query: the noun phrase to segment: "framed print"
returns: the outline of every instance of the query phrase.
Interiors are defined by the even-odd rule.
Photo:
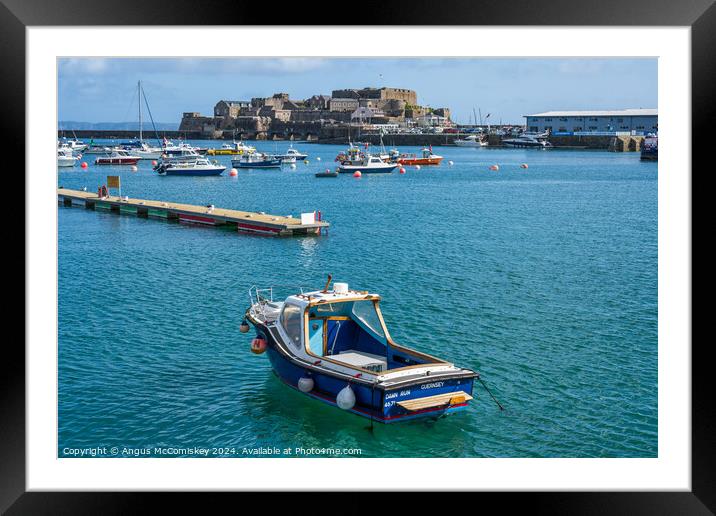
[[[11,424],[2,445],[6,476],[2,505],[11,515],[37,511],[52,499],[60,512],[106,512],[119,503],[141,503],[130,491],[351,491],[355,501],[363,491],[550,491],[525,495],[541,513],[607,512],[706,513],[713,510],[713,416],[702,345],[691,340],[691,162],[702,150],[712,102],[714,9],[708,1],[682,7],[644,2],[594,6],[554,2],[538,10],[460,4],[426,13],[400,2],[376,8],[375,24],[337,26],[322,6],[308,25],[287,22],[252,25],[259,11],[251,6],[229,25],[217,26],[213,8],[124,3],[121,10],[67,3],[5,2],[2,11],[6,114],[15,129],[7,143],[26,150],[26,351],[11,362],[27,365],[9,372],[5,412]]]

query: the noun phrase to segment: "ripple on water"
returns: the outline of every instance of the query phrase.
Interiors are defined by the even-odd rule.
[[[386,176],[315,181],[316,165],[299,165],[296,171],[241,171],[238,178],[161,178],[143,162],[136,173],[119,168],[125,195],[286,214],[319,209],[331,225],[326,238],[278,239],[235,235],[231,232],[59,207],[58,385],[59,447],[112,446],[357,447],[368,457],[653,457],[657,456],[657,166],[630,154],[444,148],[441,153],[455,165]],[[370,422],[303,396],[282,384],[273,374],[266,358],[247,353],[250,336],[237,333],[251,284],[322,285],[327,273],[352,285],[382,293],[384,315],[396,341],[478,370],[507,410],[501,413],[479,383],[475,388],[476,401],[464,412],[446,418],[370,427]],[[92,190],[103,182],[108,169],[90,165],[89,170],[60,170],[59,185]],[[307,152],[329,163],[340,147],[306,145]],[[491,163],[500,163],[499,174],[486,170]]]

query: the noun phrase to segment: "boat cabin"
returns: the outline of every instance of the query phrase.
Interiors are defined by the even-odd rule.
[[[431,364],[446,364],[442,360],[398,345],[392,341],[384,322],[379,306],[380,297],[374,294],[343,289],[339,282],[333,292],[317,292],[289,296],[280,308],[277,324],[286,342],[295,354],[314,361],[319,360],[343,366],[366,373],[379,374],[403,368],[419,367]]]

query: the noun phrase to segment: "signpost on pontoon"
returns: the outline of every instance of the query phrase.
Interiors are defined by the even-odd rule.
[[[120,176],[107,176],[107,187],[110,188],[117,188],[119,197],[121,197],[121,183]]]

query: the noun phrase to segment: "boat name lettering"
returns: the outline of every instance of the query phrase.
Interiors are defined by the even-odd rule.
[[[421,389],[425,389],[438,388],[442,387],[444,384],[444,382],[435,382],[433,383],[425,384],[421,385]]]
[[[399,393],[395,392],[386,394],[385,397],[386,400],[389,399],[406,396],[410,394],[411,390],[407,389],[409,390],[404,390],[399,392]]]

